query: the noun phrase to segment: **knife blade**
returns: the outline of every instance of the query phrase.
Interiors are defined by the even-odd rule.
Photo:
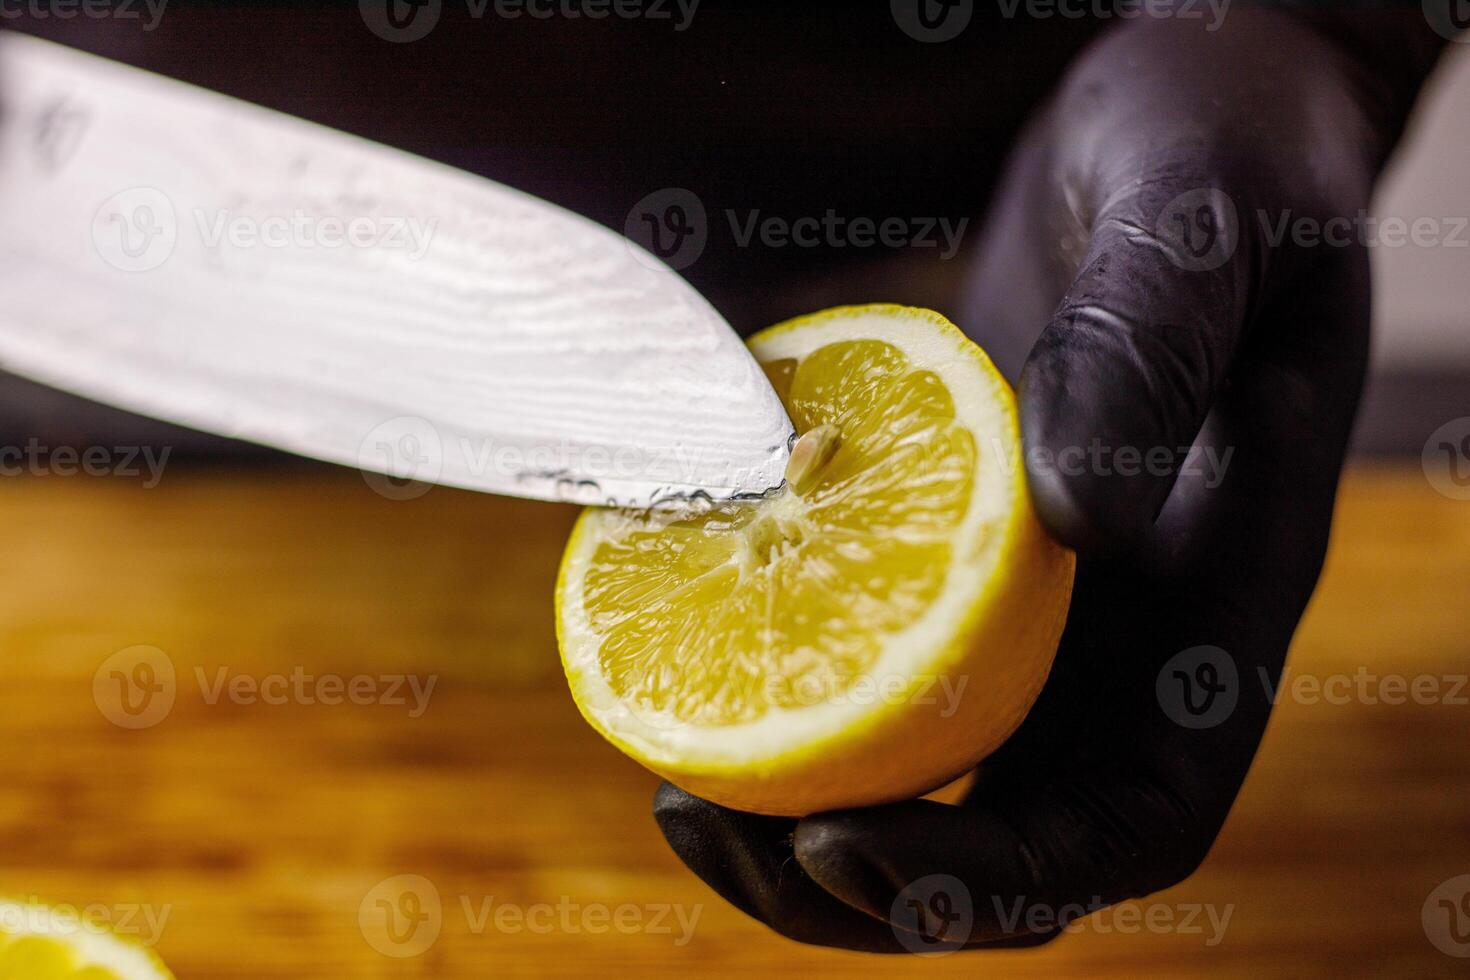
[[[395,477],[526,497],[640,507],[693,498],[759,495],[780,484],[793,430],[775,391],[728,324],[690,285],[649,253],[601,225],[493,181],[261,107],[31,37],[4,32],[0,48],[0,368],[133,412]]]

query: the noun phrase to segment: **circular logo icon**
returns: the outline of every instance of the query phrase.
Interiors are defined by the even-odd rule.
[[[1213,646],[1197,646],[1181,652],[1165,663],[1156,680],[1156,693],[1159,704],[1167,716],[1182,727],[1194,729],[1206,729],[1221,724],[1233,713],[1239,697],[1238,672],[1233,658],[1223,649]]]
[[[376,36],[393,43],[407,43],[419,40],[428,35],[438,23],[442,10],[442,0],[359,0],[359,10],[365,24]]]
[[[1238,215],[1233,200],[1218,188],[1199,188],[1174,197],[1161,211],[1155,223],[1156,238],[1167,245],[1169,258],[1176,266],[1187,271],[1209,271],[1224,265],[1233,255],[1239,241]]]
[[[973,0],[891,0],[890,7],[893,20],[907,35],[918,41],[928,43],[942,43],[958,37],[970,23],[974,10]]]
[[[407,500],[419,497],[428,492],[441,474],[443,462],[442,442],[436,428],[425,419],[413,416],[402,416],[380,423],[360,443],[358,455],[359,466],[369,487],[382,496],[394,500]]]
[[[1470,958],[1470,874],[1463,874],[1443,882],[1430,893],[1421,909],[1421,920],[1426,936],[1437,949],[1451,957]]]
[[[143,272],[158,268],[172,255],[178,240],[178,226],[173,204],[165,194],[151,187],[136,187],[119,192],[103,203],[94,216],[92,231],[94,247],[101,258],[111,266],[125,272]]]
[[[1436,430],[1425,443],[1421,458],[1423,470],[1430,485],[1441,494],[1452,499],[1470,500],[1470,416],[1453,419]]]
[[[895,937],[909,951],[919,955],[932,956],[948,955],[962,948],[971,936],[974,922],[974,910],[970,891],[963,881],[953,875],[933,874],[911,881],[895,898],[890,909],[890,919]]]
[[[1470,3],[1465,0],[1422,0],[1422,8],[1427,22],[1436,33],[1451,41],[1461,43],[1470,43]]]
[[[152,646],[138,645],[119,650],[104,660],[93,675],[93,699],[103,716],[118,727],[134,730],[153,727],[163,721],[171,711],[176,699],[177,689],[175,668],[170,658],[161,650]]]
[[[358,920],[360,931],[370,946],[383,955],[396,958],[407,958],[421,955],[436,942],[441,930],[443,918],[441,900],[437,889],[430,880],[420,875],[404,874],[385,879],[374,886],[364,897],[359,907]]]
[[[654,192],[641,199],[628,214],[624,230],[626,238],[642,247],[632,249],[635,258],[647,267],[662,271],[669,267],[677,270],[689,267],[701,256],[708,242],[708,225],[705,207],[697,195],[685,188],[666,188]]]

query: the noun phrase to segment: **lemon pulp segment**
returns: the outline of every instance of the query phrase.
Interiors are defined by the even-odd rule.
[[[603,638],[599,654],[602,673],[618,697],[648,715],[670,713],[680,721],[707,726],[752,721],[775,707],[794,708],[843,693],[874,662],[887,636],[913,623],[940,591],[950,559],[950,536],[963,518],[975,476],[976,448],[972,434],[957,423],[951,396],[934,372],[915,369],[901,350],[879,340],[832,342],[796,363],[789,358],[764,365],[784,400],[798,435],[829,425],[841,441],[802,496],[788,486],[761,504],[731,503],[666,524],[651,515],[649,528],[599,543],[586,573],[585,604],[590,625]]]

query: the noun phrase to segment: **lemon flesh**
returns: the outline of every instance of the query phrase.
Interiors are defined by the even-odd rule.
[[[774,708],[796,708],[817,697],[841,694],[874,663],[886,637],[915,622],[939,593],[950,558],[950,537],[963,517],[975,474],[975,439],[954,420],[953,403],[933,372],[914,369],[900,350],[879,341],[853,340],[827,345],[797,364],[783,359],[766,367],[788,386],[787,405],[798,434],[828,424],[840,431],[842,443],[804,497],[786,487],[761,505],[734,503],[673,523],[651,526],[599,543],[585,576],[585,608],[603,640],[598,659],[604,676],[619,697],[650,718],[668,712],[684,724],[721,725],[753,721]]]
[[[588,721],[634,758],[692,792],[741,809],[790,814],[904,798],[934,788],[990,753],[1021,719],[1048,671],[1071,586],[1072,557],[1042,533],[1026,496],[1012,392],[980,350],[938,314],[892,306],[842,308],[773,327],[750,342],[800,435],[787,485],[760,502],[732,502],[689,513],[587,511],[568,545],[558,592],[558,631],[572,692]]]
[[[107,931],[101,925],[32,900],[0,899],[0,980],[172,980],[172,974],[151,951]]]

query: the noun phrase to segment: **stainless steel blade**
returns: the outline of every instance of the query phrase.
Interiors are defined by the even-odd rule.
[[[22,35],[0,35],[0,363],[7,370],[135,412],[397,477],[538,498],[644,506],[679,497],[756,494],[780,484],[792,428],[775,392],[729,326],[687,283],[652,256],[600,225],[491,181],[243,102]]]

